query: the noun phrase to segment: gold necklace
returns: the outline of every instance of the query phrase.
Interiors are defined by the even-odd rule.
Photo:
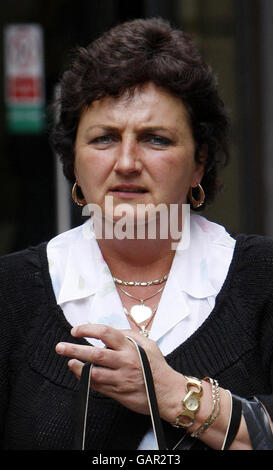
[[[130,309],[129,316],[133,319],[135,323],[139,324],[146,320],[149,320],[154,314],[153,310],[148,306],[144,304],[145,301],[153,297],[159,293],[163,290],[165,286],[162,286],[161,288],[151,295],[147,297],[143,298],[138,298],[127,292],[122,288],[121,288],[119,284],[118,287],[123,293],[129,297],[139,301],[140,303],[141,304],[136,304],[131,307]],[[127,309],[126,310],[128,313]]]
[[[168,274],[167,274],[162,277],[162,278],[154,280],[148,281],[124,281],[115,277],[113,277],[114,282],[120,285],[133,286],[144,286],[157,285],[162,283],[167,280],[168,276]]]

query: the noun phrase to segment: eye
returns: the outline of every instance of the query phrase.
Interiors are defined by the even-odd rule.
[[[147,142],[156,147],[167,147],[172,144],[171,143],[170,139],[167,138],[159,135],[149,134],[145,136],[144,137],[144,142]]]
[[[92,139],[91,143],[96,145],[99,146],[106,146],[116,141],[116,140],[115,136],[111,135],[112,134],[109,134],[105,135],[99,136],[93,139]]]

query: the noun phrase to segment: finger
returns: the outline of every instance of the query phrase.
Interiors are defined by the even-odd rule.
[[[107,367],[116,369],[121,366],[121,361],[118,353],[110,349],[102,348],[98,348],[91,346],[77,345],[77,344],[61,342],[56,345],[56,351],[58,354],[77,359],[86,362],[95,363]]]
[[[136,343],[143,347],[146,347],[152,344],[153,342],[154,341],[150,339],[136,331],[130,330],[120,330],[120,331],[128,340],[128,337],[130,337],[135,340]]]
[[[93,366],[91,372],[90,385],[94,387],[91,388],[98,388],[102,386],[107,387],[108,391],[114,392],[118,387],[119,382],[120,382],[117,378],[116,374],[111,371],[111,369],[107,369],[102,367]],[[69,369],[75,374],[78,379],[80,379],[84,363],[80,361],[75,359],[68,360]]]
[[[90,384],[91,387],[95,390],[113,397],[116,396],[117,399],[121,398],[121,395],[133,394],[135,395],[139,389],[143,392],[144,384],[142,378],[142,374],[140,371],[140,377],[134,376],[134,380],[122,377],[123,376],[119,373],[110,369],[104,368],[95,365],[92,369]]]
[[[109,369],[104,369],[96,366],[92,368],[90,385],[92,389],[118,401],[120,403],[138,413],[148,414],[149,411],[146,393],[144,383],[141,376],[141,380],[122,380],[117,377],[117,374]]]
[[[117,387],[120,382],[118,375],[116,372],[110,369],[97,366],[93,366],[92,371],[91,384],[95,385],[96,387],[101,386],[109,386],[115,388]]]
[[[74,337],[87,337],[100,339],[107,347],[118,351],[123,349],[126,344],[126,339],[122,333],[118,330],[107,325],[98,324],[94,324],[88,323],[89,324],[80,325],[71,329],[71,335]]]
[[[68,361],[68,366],[70,370],[74,373],[78,380],[80,380],[81,376],[82,370],[84,363],[75,359],[72,359]]]

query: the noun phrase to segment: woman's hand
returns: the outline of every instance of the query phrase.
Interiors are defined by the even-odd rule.
[[[101,339],[107,348],[100,348],[69,343],[59,343],[56,347],[56,353],[72,358],[67,364],[78,379],[80,378],[84,361],[96,364],[92,369],[91,378],[91,386],[94,390],[114,399],[126,407],[138,413],[149,414],[149,409],[143,377],[138,353],[134,345],[126,336],[129,336],[144,348],[148,357],[153,375],[155,390],[161,417],[172,424],[181,412],[181,400],[185,393],[185,385],[186,381],[183,375],[172,369],[167,363],[156,343],[132,330],[117,330],[111,327],[99,324],[87,324],[71,329],[71,335],[78,338],[87,337]],[[221,399],[221,413],[215,422],[206,433],[203,433],[200,437],[204,442],[213,448],[220,449],[225,435],[229,416],[230,400],[227,393],[224,389],[220,389]],[[203,393],[200,409],[196,415],[197,419],[191,430],[196,430],[209,415],[211,411],[211,387],[207,382],[203,382]],[[240,429],[230,449],[251,449],[249,438],[246,428],[244,419],[242,419]]]
[[[126,336],[130,336],[144,348],[150,361],[159,408],[162,418],[168,420],[173,414],[171,403],[172,390],[179,390],[179,403],[181,399],[181,390],[183,390],[184,378],[170,367],[155,342],[131,330],[117,330],[109,326],[94,324],[85,324],[72,329],[71,335],[78,338],[87,337],[100,339],[108,348],[100,348],[69,343],[59,343],[56,347],[56,353],[73,358],[68,363],[69,367],[79,380],[83,365],[86,361],[97,364],[92,368],[91,381],[91,387],[96,391],[104,394],[116,400],[126,407],[138,413],[149,414],[149,410],[145,387],[138,353],[134,345]]]

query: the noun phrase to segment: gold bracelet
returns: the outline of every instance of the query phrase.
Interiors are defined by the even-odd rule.
[[[209,428],[215,421],[219,415],[220,411],[220,391],[218,381],[210,378],[206,377],[202,380],[207,381],[209,381],[211,385],[212,391],[212,410],[210,414],[197,430],[192,433],[191,436],[197,438]]]
[[[175,423],[171,423],[175,427],[179,427],[188,428],[194,424],[195,418],[195,413],[199,410],[200,406],[200,399],[203,393],[202,381],[194,377],[189,376],[185,376],[187,381],[186,386],[186,395],[182,401],[182,411],[177,417]]]

